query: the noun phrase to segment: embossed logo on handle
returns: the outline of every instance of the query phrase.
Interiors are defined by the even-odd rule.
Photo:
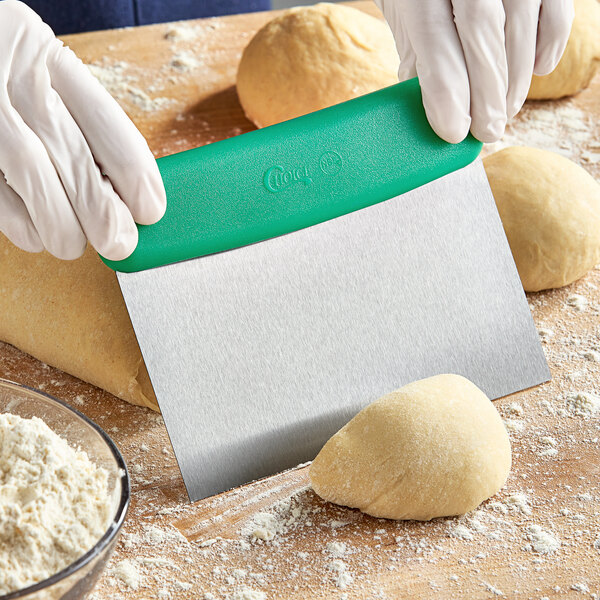
[[[285,170],[282,166],[276,165],[267,170],[263,179],[263,183],[267,190],[274,193],[279,192],[295,183],[303,183],[306,185],[312,184],[312,180],[306,167]]]
[[[277,193],[296,183],[302,183],[307,186],[312,184],[313,180],[307,166],[287,169],[280,165],[275,165],[267,170],[263,177],[263,184],[266,189],[273,193]],[[322,153],[318,160],[319,169],[326,175],[331,176],[337,175],[341,170],[343,166],[343,161],[339,153],[335,151],[330,150]]]
[[[335,175],[340,172],[343,164],[342,158],[337,152],[333,151],[327,151],[320,156],[319,163],[320,168],[324,174],[329,175]]]

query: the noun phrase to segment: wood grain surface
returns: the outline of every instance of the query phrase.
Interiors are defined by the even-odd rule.
[[[161,416],[147,409],[131,406],[96,388],[45,365],[9,345],[0,344],[0,376],[41,389],[74,405],[107,430],[119,446],[129,464],[133,485],[132,506],[117,550],[92,597],[98,600],[112,599],[185,598],[247,600],[311,598],[359,599],[434,598],[600,598],[600,406],[593,412],[600,389],[600,269],[564,289],[528,295],[553,375],[551,383],[497,401],[496,405],[506,421],[513,447],[513,468],[505,488],[478,510],[461,518],[435,520],[427,523],[382,521],[321,501],[308,487],[306,467],[291,471],[189,506]],[[238,103],[234,87],[237,62],[248,39],[273,13],[254,14],[71,36],[64,39],[85,62],[89,63],[142,131],[157,157],[229,137],[252,129]],[[600,85],[598,76],[591,87],[576,97],[559,101],[529,103],[510,126],[504,143],[485,149],[486,153],[509,142],[546,147],[563,152],[600,178],[600,149],[598,132]],[[586,299],[583,311],[574,305],[573,294]],[[371,3],[358,3],[360,9],[377,14]]]

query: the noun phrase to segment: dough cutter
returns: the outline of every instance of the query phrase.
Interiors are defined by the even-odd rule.
[[[479,155],[481,144],[472,137],[454,145],[441,141],[430,128],[423,109],[418,81],[414,79],[303,117],[157,160],[168,195],[167,213],[157,225],[139,226],[139,245],[124,262],[105,261],[116,273],[191,501],[197,500],[312,459],[327,439],[370,401],[415,379],[448,372],[467,376],[493,399],[548,381],[550,374]]]

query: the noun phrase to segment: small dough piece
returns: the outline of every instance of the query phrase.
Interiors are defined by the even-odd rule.
[[[516,146],[504,149],[485,158],[483,162],[505,231],[524,289],[531,292],[564,286],[580,278],[600,261],[600,186],[588,172],[565,157],[545,150]]]
[[[575,15],[569,39],[563,55],[558,65],[552,73],[544,76],[533,76],[531,85],[528,95],[528,99],[554,99],[575,94],[587,87],[594,76],[600,62],[600,3],[596,0],[574,0]]]
[[[158,406],[115,274],[101,260],[91,246],[80,259],[63,262],[46,252],[35,254],[20,250],[0,234],[0,340],[7,342],[42,361],[105,390],[129,402],[158,410]]]
[[[357,508],[370,515],[382,518],[427,520],[437,517],[457,515],[470,511],[499,490],[506,480],[511,467],[511,451],[509,438],[499,414],[486,395],[467,379],[454,374],[443,374],[411,383],[377,400],[365,408],[327,442],[310,467],[310,478],[314,491],[324,499],[339,504]]]
[[[321,3],[313,6],[292,8],[268,23],[256,33],[244,51],[237,73],[237,89],[239,98],[247,117],[259,127],[263,127],[309,113],[397,83],[399,60],[392,33],[385,22],[356,9],[336,4]]]

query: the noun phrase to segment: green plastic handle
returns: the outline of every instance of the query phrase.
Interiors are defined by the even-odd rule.
[[[167,193],[167,212],[160,222],[149,226],[139,225],[139,244],[131,256],[121,261],[102,260],[112,269],[124,272],[139,271],[239,247],[295,231],[389,199],[425,184],[471,163],[480,153],[481,143],[470,136],[457,145],[442,140],[433,132],[425,116],[418,79],[413,79],[332,107],[275,125],[202,147],[157,159]]]

